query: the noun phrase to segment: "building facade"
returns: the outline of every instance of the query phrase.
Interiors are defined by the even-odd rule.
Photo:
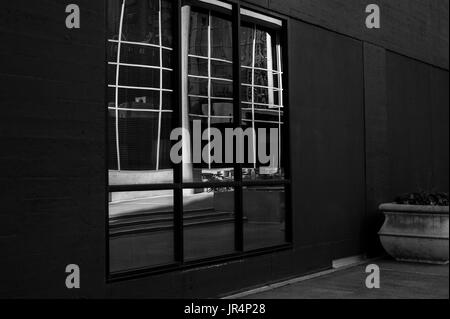
[[[0,284],[1,297],[166,298],[215,297],[326,269],[341,258],[382,253],[376,234],[384,218],[376,207],[402,193],[421,190],[448,191],[449,134],[448,93],[448,1],[380,1],[381,29],[368,29],[365,24],[367,3],[360,1],[229,0],[125,0],[79,1],[81,28],[66,29],[66,1],[37,3],[21,0],[8,3],[1,8],[0,31],[3,41],[0,74],[3,89],[0,96],[6,111],[0,120],[0,139],[5,146],[1,156],[3,204],[0,242],[3,249]],[[226,136],[228,131],[251,129],[257,134],[246,136],[242,156],[212,153],[211,137]],[[180,143],[181,162],[173,163],[171,132],[179,126],[191,136]],[[81,272],[81,289],[66,289],[66,265],[77,264]]]

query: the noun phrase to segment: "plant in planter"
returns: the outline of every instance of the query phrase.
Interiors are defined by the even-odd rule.
[[[398,260],[442,264],[448,263],[449,259],[449,197],[447,193],[441,193],[422,192],[401,195],[396,198],[395,203],[388,203],[380,205],[379,209],[385,214],[385,221],[379,232],[380,240],[385,250],[392,256]]]

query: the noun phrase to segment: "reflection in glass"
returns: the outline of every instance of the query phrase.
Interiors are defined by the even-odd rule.
[[[244,223],[244,250],[250,250],[272,247],[286,243],[285,238],[285,190],[281,185],[276,187],[247,187],[243,189]]]
[[[131,192],[117,193],[110,193],[109,214],[109,225],[110,269],[112,273],[122,271],[139,269],[168,264],[174,262],[174,241],[173,228],[174,224],[173,203],[173,191],[167,190],[161,191]]]
[[[212,96],[215,97],[219,97],[230,98],[230,100],[233,96],[233,85],[231,82],[218,80],[212,80],[211,83]]]
[[[172,1],[161,0],[136,1],[132,0],[110,0],[108,4],[108,96],[107,106],[109,111],[108,133],[109,137],[109,151],[108,164],[110,171],[110,183],[123,184],[173,183],[172,164],[170,160],[170,133],[172,126],[173,101],[172,96],[173,83],[172,74]]]
[[[188,127],[192,141],[186,147],[187,158],[191,159],[193,163],[189,163],[185,160],[183,177],[185,182],[209,182],[234,181],[234,169],[229,167],[233,164],[216,163],[211,160],[211,155],[207,156],[206,160],[202,157],[204,148],[209,148],[209,141],[195,135],[193,129],[194,121],[201,122],[201,134],[213,128],[224,132],[225,128],[233,126],[233,97],[232,26],[230,17],[213,12],[184,6],[183,25],[189,32],[189,36],[185,41],[183,54],[187,56],[185,61],[188,73],[187,96],[183,105],[186,110],[185,114],[188,118],[183,120],[185,127]],[[200,139],[197,143],[201,147],[194,150],[195,138]],[[206,149],[207,154],[211,154],[211,149]],[[195,160],[195,156],[200,157],[200,162]]]
[[[184,222],[184,253],[186,260],[200,259],[219,256],[233,253],[235,251],[234,234],[235,213],[234,202],[234,189],[230,188],[207,188],[203,189],[188,189],[184,190],[183,202],[184,212],[183,220]]]
[[[233,75],[232,64],[225,62],[212,60],[211,63],[211,73],[212,77],[216,78],[220,78],[224,79],[231,80],[233,79]]]
[[[232,61],[232,23],[226,18],[213,14],[211,14],[211,57],[228,61]]]
[[[274,159],[269,163],[262,163],[258,155],[256,163],[247,165],[243,168],[243,179],[284,179],[284,164],[285,158],[282,154],[284,127],[284,116],[282,94],[282,67],[280,37],[277,31],[268,30],[257,25],[243,22],[241,30],[241,101],[242,123],[245,128],[253,128],[258,136],[256,140],[260,140],[260,134],[266,134],[266,150],[270,149],[271,143],[276,143],[278,150],[275,155],[269,154]],[[276,129],[278,133],[275,140],[269,133],[271,129]],[[261,145],[255,143],[254,154],[259,154],[258,150]],[[265,133],[258,130],[265,129]]]

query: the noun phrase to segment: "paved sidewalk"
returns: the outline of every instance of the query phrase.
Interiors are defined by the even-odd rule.
[[[362,299],[403,299],[407,298],[422,299],[449,299],[449,265],[433,265],[413,263],[403,263],[385,259],[381,259],[369,262],[380,266],[380,289],[368,289],[365,285],[365,281],[368,274],[365,273],[366,264],[350,267],[317,277],[288,284],[281,287],[244,296],[239,297],[243,299]]]

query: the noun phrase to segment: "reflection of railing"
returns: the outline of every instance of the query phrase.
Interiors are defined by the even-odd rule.
[[[163,231],[172,231],[174,225],[173,196],[157,196],[111,204],[110,209],[109,228],[111,237],[115,237]],[[191,195],[185,195],[184,199],[183,220],[184,227],[200,227],[208,225],[217,225],[233,223],[235,222],[234,206],[233,202],[234,192],[230,192],[223,191],[213,193],[203,192]]]
[[[115,237],[162,231],[171,231],[173,228],[173,212],[154,212],[150,213],[142,213],[113,218],[110,218],[109,224],[110,226],[110,236]],[[199,227],[214,224],[232,223],[236,220],[234,218],[234,213],[228,212],[218,212],[211,208],[212,209],[207,209],[187,211],[184,212],[184,227]]]

